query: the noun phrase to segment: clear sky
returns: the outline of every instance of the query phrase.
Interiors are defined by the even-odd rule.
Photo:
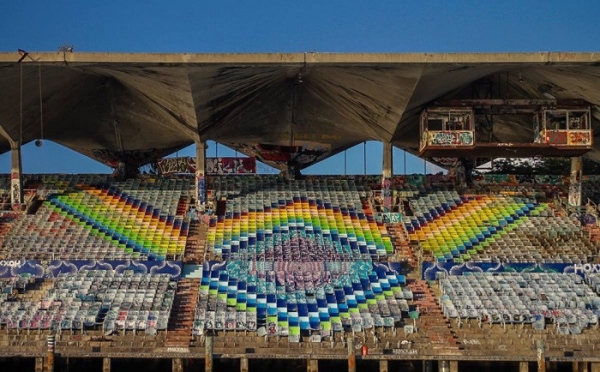
[[[301,1],[187,0],[183,1],[127,0],[30,0],[18,1],[2,0],[0,4],[0,51],[14,51],[19,48],[29,51],[56,51],[60,45],[71,44],[77,51],[100,52],[306,52],[526,52],[549,51],[600,51],[598,24],[600,17],[600,1],[594,0],[506,0],[451,0],[339,1],[335,0]],[[106,167],[47,141],[41,149],[28,144],[23,151],[23,166],[26,173],[56,172],[73,173],[110,171]],[[394,173],[423,173],[423,161],[408,155],[405,169],[402,151],[395,151]],[[363,148],[361,144],[346,154],[346,173],[364,173]],[[309,169],[311,173],[344,173],[344,154]],[[368,161],[367,173],[379,173],[381,169],[381,145],[370,142],[367,146]],[[9,173],[9,153],[0,156],[0,173]],[[216,152],[222,156],[231,156],[235,153],[221,146]],[[193,155],[193,151],[186,149],[178,155]],[[216,146],[212,146],[207,155],[214,156]],[[427,172],[435,171],[434,166],[428,166]]]

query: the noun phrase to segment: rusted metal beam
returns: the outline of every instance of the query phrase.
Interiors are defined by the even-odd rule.
[[[519,106],[523,107],[542,106],[552,106],[550,107],[563,106],[567,107],[576,106],[589,106],[589,103],[583,100],[577,99],[464,99],[460,100],[436,101],[432,106],[447,107],[474,107],[497,106],[504,106],[511,107]]]

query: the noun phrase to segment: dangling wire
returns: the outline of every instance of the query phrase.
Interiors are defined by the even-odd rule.
[[[40,141],[44,139],[43,124],[43,106],[42,85],[42,81],[41,64],[39,64],[38,67],[38,72],[39,92],[39,97],[40,117]],[[38,143],[41,145],[41,142]]]
[[[23,130],[23,65],[24,64],[20,63],[20,113],[20,118],[19,139],[19,148],[22,144]]]

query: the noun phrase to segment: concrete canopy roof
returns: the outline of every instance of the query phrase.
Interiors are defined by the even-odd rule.
[[[600,117],[600,53],[392,54],[324,54],[320,53],[268,54],[115,54],[111,53],[31,52],[25,58],[18,52],[0,53],[0,153],[41,137],[40,112],[40,79],[44,137],[112,166],[119,162],[142,165],[199,141],[215,140],[281,169],[291,162],[302,168],[366,140],[390,142],[399,147],[416,152],[419,136],[418,117],[423,108],[435,101],[454,98],[511,98],[542,99],[541,85],[558,99],[583,99],[592,105],[594,133],[597,137]],[[532,137],[531,125],[515,121],[494,123],[494,136],[501,142],[530,142]],[[472,97],[482,80],[490,83],[492,97]],[[600,160],[599,146],[588,154],[593,160]]]

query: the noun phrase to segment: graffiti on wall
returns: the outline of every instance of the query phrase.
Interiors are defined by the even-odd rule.
[[[231,174],[247,174],[256,173],[256,159],[251,157],[209,157],[205,159],[206,174],[210,175]],[[192,157],[175,157],[162,159],[157,162],[158,170],[159,173],[165,175],[181,173],[196,173],[196,159]]]
[[[591,135],[590,131],[569,131],[568,136],[568,143],[569,145],[580,146],[586,146],[591,145]]]
[[[127,271],[131,271],[141,273],[164,274],[169,274],[173,279],[177,279],[181,276],[182,270],[182,263],[179,261],[145,261],[127,260],[117,261],[81,260],[0,260],[0,278],[28,275],[37,278],[54,278],[61,274],[74,274],[82,270],[114,270],[119,273]]]
[[[568,273],[576,273],[581,275],[585,274],[584,269],[588,269],[582,265],[563,264],[527,263],[464,263],[460,264],[448,262],[424,262],[422,268],[422,278],[425,280],[435,280],[439,272],[443,275],[462,275],[466,273],[487,272],[545,272]],[[579,266],[583,267],[580,269]]]
[[[220,157],[216,158],[206,158],[206,174],[249,174],[256,173],[256,159],[252,157],[247,157],[243,158],[239,157]]]
[[[192,157],[175,157],[171,158],[160,159],[157,163],[157,169],[159,174],[167,175],[171,174],[184,173],[196,173],[196,168],[195,159]]]
[[[22,202],[22,197],[20,175],[18,172],[11,172],[11,202],[14,208],[15,206],[19,207]]]
[[[474,139],[472,131],[428,131],[427,145],[440,146],[470,146],[474,145]]]

